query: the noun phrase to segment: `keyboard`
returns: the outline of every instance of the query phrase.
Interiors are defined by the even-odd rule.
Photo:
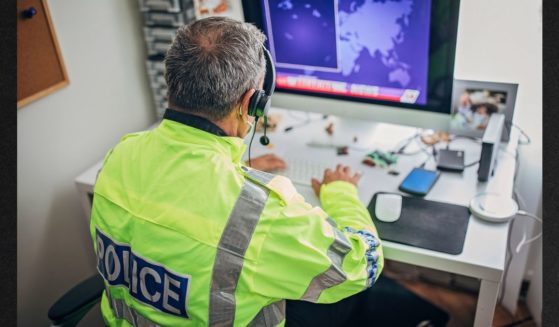
[[[311,178],[316,178],[321,181],[324,174],[325,169],[329,168],[331,169],[335,169],[335,165],[328,166],[328,165],[310,161],[304,159],[284,158],[287,164],[288,169],[284,170],[279,170],[274,173],[288,177],[294,183],[305,185],[311,185]]]

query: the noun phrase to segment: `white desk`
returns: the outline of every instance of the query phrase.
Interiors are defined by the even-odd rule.
[[[398,192],[398,185],[412,168],[417,166],[428,157],[424,152],[413,156],[400,156],[394,168],[400,172],[399,176],[389,175],[386,169],[366,166],[360,163],[365,154],[375,149],[390,150],[403,140],[416,132],[415,128],[342,118],[332,116],[325,120],[320,120],[320,115],[310,114],[311,118],[317,120],[305,126],[296,128],[287,133],[283,132],[284,127],[298,124],[307,118],[307,114],[300,112],[288,112],[274,107],[271,112],[281,114],[282,118],[276,131],[268,133],[273,148],[267,148],[260,145],[258,132],[252,146],[252,156],[273,152],[281,156],[286,156],[330,163],[333,167],[339,162],[361,170],[364,174],[359,185],[359,197],[366,206],[374,194],[379,191]],[[481,281],[474,326],[486,327],[491,325],[505,263],[507,240],[508,224],[490,224],[471,216],[468,226],[463,252],[458,255],[452,255],[387,241],[383,241],[384,253],[387,259],[477,278]],[[489,182],[481,183],[477,181],[477,165],[466,169],[463,173],[443,173],[428,195],[426,199],[468,206],[470,199],[480,192],[490,191],[513,196],[513,177],[516,163],[515,154],[518,135],[513,135],[508,145],[501,150],[498,160],[496,172]],[[99,162],[77,178],[76,183],[82,196],[84,209],[89,217],[91,203],[89,198],[99,169],[103,162]],[[481,147],[472,140],[458,139],[451,143],[450,148],[460,148],[466,151],[465,162],[469,163],[479,159]],[[337,144],[343,143],[350,145],[349,156],[338,156],[333,148],[311,148],[305,144],[310,140],[315,140]],[[317,205],[318,201],[310,187],[295,185],[310,203]],[[329,122],[334,122],[334,136],[328,136],[324,129]],[[416,150],[418,145],[412,143],[406,150],[410,152]],[[425,167],[434,167],[434,162],[430,161]],[[354,135],[358,137],[358,143],[353,142]]]

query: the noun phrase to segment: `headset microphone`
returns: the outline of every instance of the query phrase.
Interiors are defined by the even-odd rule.
[[[268,121],[267,116],[264,116],[264,125],[263,123],[264,132],[263,130],[264,135],[260,137],[260,141],[261,145],[266,146],[270,143],[270,141],[268,137],[266,135],[266,130],[268,123]]]

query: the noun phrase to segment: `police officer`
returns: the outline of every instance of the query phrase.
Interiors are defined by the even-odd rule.
[[[252,25],[225,18],[206,18],[180,28],[165,60],[169,102],[169,108],[159,126],[150,131],[126,135],[107,155],[95,186],[91,222],[91,232],[97,256],[97,268],[105,279],[106,289],[102,299],[101,308],[106,324],[112,326],[283,326],[291,317],[286,315],[286,299],[317,303],[334,303],[370,288],[378,277],[383,267],[383,255],[379,237],[367,211],[359,200],[356,185],[361,177],[343,165],[325,172],[323,181],[313,180],[312,185],[322,204],[322,209],[308,204],[287,178],[262,172],[286,166],[281,159],[272,155],[253,159],[249,168],[241,159],[245,150],[244,138],[254,120],[250,115],[251,97],[262,87],[265,74],[264,35]]]

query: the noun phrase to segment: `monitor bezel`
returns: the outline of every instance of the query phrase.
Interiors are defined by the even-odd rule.
[[[441,33],[442,26],[447,27],[443,30],[449,34],[445,35],[448,39],[448,49],[446,52],[446,76],[441,78],[441,82],[446,83],[446,89],[441,96],[434,100],[431,98],[433,90],[429,89],[428,94],[427,103],[423,105],[380,100],[361,97],[306,91],[284,88],[277,86],[275,92],[313,97],[318,98],[334,99],[367,104],[388,106],[390,107],[446,114],[450,115],[451,111],[453,82],[459,17],[460,0],[433,0],[431,7],[432,17],[434,11],[439,9],[439,5],[448,5],[450,10],[447,11],[446,21],[437,21],[436,24],[443,24],[440,29],[430,27],[430,40],[440,36],[436,33]],[[245,21],[255,25],[264,33],[261,1],[257,0],[242,0],[243,9]],[[429,65],[428,86],[431,82],[432,70],[434,67],[431,63],[432,59],[433,43],[430,41],[429,54]],[[266,41],[267,48],[269,48],[268,42]]]

